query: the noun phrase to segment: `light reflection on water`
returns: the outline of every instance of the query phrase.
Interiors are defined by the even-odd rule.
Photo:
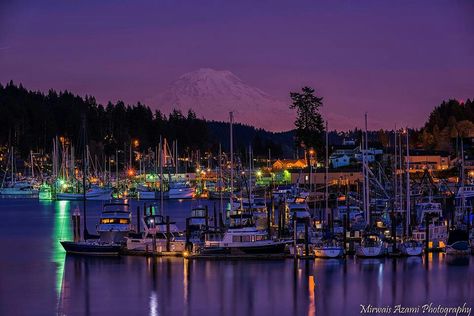
[[[59,241],[64,240],[72,240],[72,234],[69,201],[63,201],[49,202],[43,202],[46,203],[53,203],[54,207],[54,221],[52,238],[53,240],[53,244],[52,261],[57,265],[56,278],[56,290],[59,298],[63,285],[64,267],[66,254],[64,250]]]
[[[4,220],[0,222],[0,238],[4,243],[9,255],[0,259],[0,315],[29,315],[33,307],[39,315],[52,315],[51,306],[56,306],[59,315],[204,315],[360,315],[360,303],[381,306],[398,304],[415,305],[430,302],[453,305],[473,302],[474,290],[474,278],[470,277],[474,271],[471,258],[455,258],[447,260],[443,254],[430,254],[429,258],[385,259],[362,259],[298,261],[288,260],[260,261],[224,261],[184,260],[180,258],[145,258],[139,257],[101,258],[66,256],[58,240],[72,238],[70,213],[75,206],[75,202],[52,202],[39,204],[31,201],[15,201],[7,206],[0,200],[0,214]],[[189,213],[190,203],[184,202],[168,205],[174,219],[182,226],[185,216]],[[101,206],[98,202],[91,205],[88,225],[90,230],[94,229]],[[17,231],[21,219],[22,232]],[[25,235],[24,231],[31,231],[32,235]]]

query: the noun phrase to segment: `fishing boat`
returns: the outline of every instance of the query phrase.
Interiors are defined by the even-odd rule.
[[[267,201],[263,198],[252,196],[249,198],[235,198],[233,201],[233,210],[243,209],[247,210],[253,214],[255,224],[257,229],[263,230],[268,228],[268,215],[266,202]]]
[[[185,250],[186,241],[182,232],[178,228],[175,222],[167,222],[164,216],[160,215],[150,214],[142,218],[141,222],[144,228],[143,232],[135,236],[130,236],[125,238],[126,242],[126,249],[130,251],[157,252],[162,252],[167,250],[167,245],[169,242],[169,251],[180,252]]]
[[[195,193],[195,189],[187,182],[183,181],[179,181],[177,182],[171,182],[169,186],[168,197],[170,199],[191,199],[193,198]]]
[[[232,211],[230,215],[230,224],[226,232],[221,236],[213,234],[213,239],[206,235],[205,245],[200,251],[201,254],[229,254],[233,255],[260,254],[283,254],[287,241],[277,241],[270,239],[267,232],[259,230],[256,227],[251,213],[244,210],[237,211]]]
[[[39,189],[39,193],[38,196],[39,200],[52,200],[53,198],[53,193],[51,185],[50,185],[47,183],[42,183]]]
[[[125,241],[125,239],[132,230],[131,217],[131,212],[127,209],[129,209],[129,205],[124,203],[112,203],[108,204],[105,204],[101,213],[99,223],[96,229],[99,236],[100,241],[104,243],[121,243]]]
[[[188,227],[190,235],[190,240],[193,242],[199,242],[204,241],[205,232],[208,230],[208,209],[204,205],[199,205],[191,209],[191,215],[188,220]]]
[[[428,238],[429,236],[428,245],[428,251],[440,251],[444,249],[446,243],[448,230],[447,225],[443,218],[442,214],[441,203],[425,202],[423,203],[418,203],[416,206],[418,222],[421,223],[412,231],[412,238],[418,242],[426,242],[426,229],[427,231],[426,223],[428,220]]]
[[[295,199],[295,200],[287,205],[288,213],[290,217],[289,226],[289,230],[292,235],[296,237],[298,243],[304,242],[306,230],[305,226],[308,225],[308,230],[310,242],[311,243],[317,242],[315,241],[316,235],[313,229],[310,224],[311,222],[311,216],[309,207],[304,198]]]
[[[383,256],[385,251],[383,243],[378,234],[369,232],[364,235],[361,241],[361,244],[356,247],[356,256],[364,258],[379,257]]]
[[[344,255],[344,249],[343,247],[337,240],[333,239],[328,239],[330,240],[325,240],[318,243],[314,246],[314,256],[317,258],[336,258],[343,257]]]
[[[419,241],[411,239],[407,239],[402,242],[399,247],[401,254],[405,256],[419,256],[423,254],[423,243]]]
[[[465,230],[455,229],[451,229],[448,234],[448,238],[445,250],[446,255],[468,255],[471,251],[471,247],[469,238],[469,234]]]

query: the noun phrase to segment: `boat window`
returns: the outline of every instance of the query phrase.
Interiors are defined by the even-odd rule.
[[[241,242],[241,236],[233,236],[232,241],[235,242]]]
[[[242,242],[250,242],[251,241],[250,237],[252,236],[241,236]]]
[[[101,224],[129,224],[130,222],[130,220],[126,218],[102,218],[100,221]]]

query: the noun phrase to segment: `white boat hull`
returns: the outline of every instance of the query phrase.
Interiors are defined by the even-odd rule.
[[[87,192],[86,195],[86,200],[110,200],[112,191],[106,190],[98,192]],[[57,200],[83,200],[84,198],[83,194],[73,193],[59,193],[55,196]]]
[[[104,243],[120,243],[124,241],[126,236],[129,234],[129,231],[98,231],[100,237],[100,241]]]
[[[171,199],[192,199],[194,195],[194,189],[190,188],[186,188],[188,189],[170,189],[168,193],[168,198]]]
[[[314,250],[314,254],[316,258],[335,258],[342,257],[344,254],[344,249],[341,247],[316,247]]]
[[[152,238],[126,238],[126,249],[130,251],[134,251],[153,252],[153,242]],[[177,240],[179,241],[173,240],[175,241],[170,241],[170,252],[181,252],[185,251],[185,241]],[[155,252],[159,252],[158,253],[166,251],[166,240],[160,239],[156,239],[156,247]]]
[[[138,191],[138,199],[141,200],[153,200],[158,198],[159,196],[159,192],[151,191]]]
[[[0,189],[0,195],[11,196],[28,197],[33,196],[37,196],[39,192],[39,191],[34,189],[32,190],[22,190],[14,188],[2,188],[4,189]]]
[[[423,253],[423,248],[422,246],[408,247],[401,245],[400,250],[403,255],[408,256],[421,256]]]
[[[358,246],[356,249],[356,256],[361,257],[367,258],[372,257],[379,257],[384,255],[383,248],[382,246],[366,247],[362,246]]]

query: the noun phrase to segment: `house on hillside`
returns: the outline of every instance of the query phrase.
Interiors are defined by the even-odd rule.
[[[307,167],[307,162],[303,159],[298,159],[294,160],[288,159],[278,159],[273,163],[272,168],[274,170],[278,170],[299,169],[303,169]]]

